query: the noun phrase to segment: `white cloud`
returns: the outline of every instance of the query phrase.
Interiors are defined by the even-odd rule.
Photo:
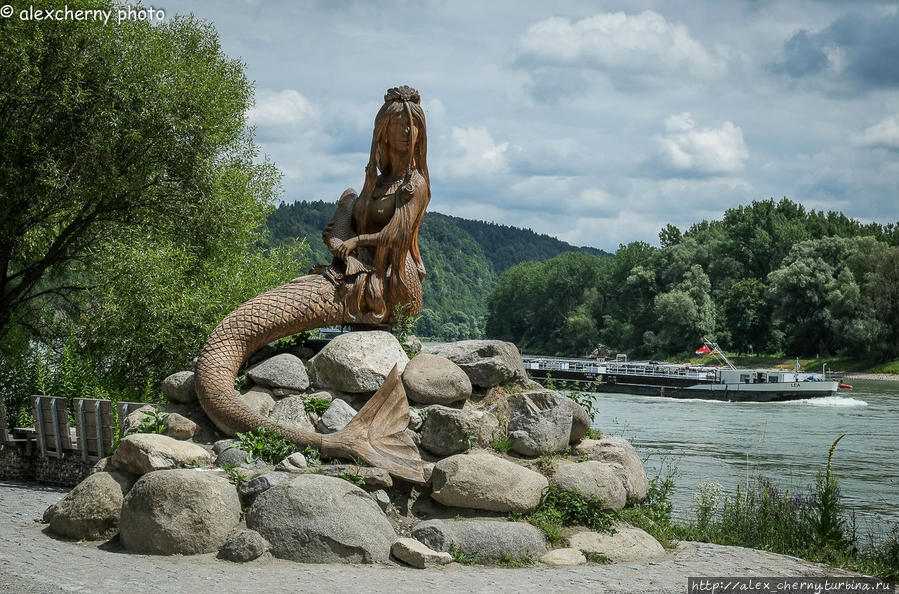
[[[447,168],[450,174],[462,177],[476,177],[494,174],[505,171],[507,167],[506,156],[509,146],[509,142],[495,142],[486,126],[461,128],[453,127],[451,131],[451,138],[453,145],[452,153],[448,159]]]
[[[286,126],[293,128],[302,127],[308,127],[315,123],[318,113],[318,109],[298,91],[291,89],[276,91],[269,89],[259,89],[256,93],[256,105],[248,111],[248,118],[251,124],[261,127],[270,127],[274,128]]]
[[[850,140],[857,146],[876,148],[885,148],[899,150],[899,118],[895,117],[888,117],[878,123],[865,129],[862,133],[853,135]]]
[[[705,176],[712,175],[730,175],[741,171],[749,156],[741,129],[730,121],[726,121],[718,127],[698,128],[689,112],[669,116],[665,121],[666,134],[656,138],[660,158],[664,166],[676,174]]]
[[[724,60],[706,50],[701,43],[692,37],[686,26],[668,21],[660,14],[648,10],[640,14],[628,15],[622,12],[599,14],[575,21],[559,17],[548,18],[530,27],[519,42],[518,62],[527,65],[562,67],[580,67],[604,71],[614,78],[623,77],[629,79],[649,75],[655,76],[684,75],[701,78],[714,77],[724,73],[726,66]]]

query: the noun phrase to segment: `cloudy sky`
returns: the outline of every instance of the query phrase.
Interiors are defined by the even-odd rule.
[[[427,116],[433,211],[531,228],[570,242],[614,251],[619,244],[639,239],[656,244],[658,229],[669,222],[682,227],[752,200],[786,196],[814,209],[839,210],[865,221],[899,221],[899,6],[896,2],[734,1],[451,1],[378,2],[237,0],[229,2],[180,2],[162,7],[169,12],[191,12],[214,23],[226,52],[243,60],[256,88],[256,106],[249,115],[262,148],[284,172],[284,200],[335,200],[346,187],[361,187],[374,118],[387,88],[406,83],[420,90]]]

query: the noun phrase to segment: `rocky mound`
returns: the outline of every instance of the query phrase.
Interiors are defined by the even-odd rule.
[[[309,360],[268,347],[252,358],[238,395],[248,407],[278,423],[324,434],[342,430],[397,365],[410,405],[409,433],[425,461],[426,484],[410,484],[359,461],[323,460],[314,447],[298,452],[272,435],[256,433],[252,439],[226,439],[199,409],[192,371],[177,371],[161,383],[170,404],[140,409],[124,420],[123,437],[114,455],[99,462],[94,473],[44,514],[52,532],[67,538],[96,540],[116,537],[130,551],[167,555],[217,552],[222,559],[245,563],[266,555],[310,563],[381,563],[398,560],[418,568],[435,567],[453,561],[488,563],[542,563],[548,566],[577,565],[597,556],[610,559],[655,558],[665,552],[649,534],[623,524],[605,532],[581,528],[566,539],[545,528],[547,519],[559,523],[562,511],[547,508],[547,493],[570,493],[583,506],[612,512],[645,499],[649,485],[637,452],[622,438],[586,439],[592,421],[586,410],[572,398],[529,381],[516,346],[502,341],[465,341],[426,348],[411,359],[391,333],[377,331],[342,334]]]

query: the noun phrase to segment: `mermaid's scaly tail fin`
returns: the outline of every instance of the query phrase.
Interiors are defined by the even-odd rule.
[[[409,407],[398,369],[395,364],[382,386],[370,399],[344,429],[334,434],[322,436],[322,448],[325,455],[352,458],[358,457],[375,466],[386,469],[393,476],[415,482],[424,483],[423,465],[417,448],[412,439],[405,431],[409,422]]]

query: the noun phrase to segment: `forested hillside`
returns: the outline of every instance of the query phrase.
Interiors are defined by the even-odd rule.
[[[519,262],[545,260],[569,251],[581,251],[598,256],[611,256],[596,248],[579,248],[547,235],[538,234],[530,230],[464,219],[428,211],[423,220],[419,240],[423,259],[427,269],[423,290],[425,307],[416,324],[416,332],[422,336],[443,338],[449,340],[483,336],[486,312],[486,295],[495,286],[498,275]],[[333,215],[335,203],[299,201],[289,204],[283,203],[269,216],[268,223],[272,244],[304,238],[308,240],[314,262],[328,263],[332,257],[321,240],[321,231]]]
[[[899,358],[899,230],[895,225],[863,224],[840,213],[807,211],[799,204],[785,199],[761,201],[727,211],[721,220],[697,223],[684,232],[670,224],[660,231],[660,249],[638,241],[620,247],[614,258],[599,258],[584,254],[565,254],[543,262],[525,262],[504,272],[488,299],[487,335],[516,342],[522,350],[550,354],[583,355],[600,343],[639,356],[663,356],[695,350],[704,334],[718,340],[724,348],[742,352],[781,352],[791,356],[846,353],[871,362]]]

